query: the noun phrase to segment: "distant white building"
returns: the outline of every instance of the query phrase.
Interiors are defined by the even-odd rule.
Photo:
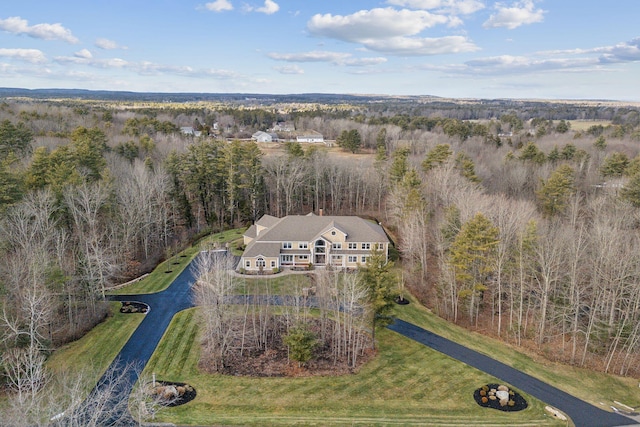
[[[292,123],[284,122],[278,122],[273,125],[272,130],[274,132],[292,132],[296,129]]]
[[[297,142],[314,143],[324,143],[324,139],[323,135],[319,133],[314,131],[311,131],[297,136],[296,139]]]
[[[201,136],[202,132],[200,131],[194,130],[194,128],[192,127],[181,127],[180,130],[183,135],[186,135],[198,137]]]
[[[274,133],[269,133],[261,131],[258,131],[252,135],[252,140],[259,142],[265,143],[268,142],[277,142],[278,140],[278,135]]]

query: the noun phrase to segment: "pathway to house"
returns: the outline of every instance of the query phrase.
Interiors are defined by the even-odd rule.
[[[618,414],[607,412],[574,397],[511,367],[402,320],[397,320],[387,327],[394,331],[494,376],[568,414],[578,427],[602,427],[632,425],[639,425],[634,420]],[[150,310],[112,364],[110,368],[117,372],[127,371],[128,381],[119,395],[129,395],[140,371],[144,368],[155,350],[174,315],[183,310],[193,306],[191,288],[195,281],[197,263],[194,259],[166,290],[155,294],[121,295],[110,297],[116,301],[137,301],[149,304]],[[269,303],[282,305],[292,303],[287,298],[275,298]],[[109,379],[103,376],[96,388],[109,386]],[[242,303],[255,297],[235,297],[233,302]],[[313,305],[313,299],[306,302]],[[132,366],[137,369],[126,369]],[[104,425],[109,424],[107,419]]]

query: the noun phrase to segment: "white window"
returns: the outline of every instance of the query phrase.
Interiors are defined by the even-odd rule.
[[[272,260],[270,264],[271,266],[271,268],[275,268],[276,266],[276,261],[274,260]]]
[[[298,248],[301,249],[308,249],[308,242],[299,242],[298,244]]]
[[[361,263],[364,263],[362,264],[366,263],[367,257],[368,256],[362,256],[361,259]]]
[[[258,258],[256,261],[256,266],[259,268],[264,268],[266,265],[265,260],[262,258]]]
[[[282,263],[292,263],[293,261],[293,255],[281,255]]]
[[[285,249],[291,249],[292,247],[292,243],[290,242],[283,242],[282,244],[282,248]]]
[[[342,243],[340,242],[336,242],[332,244],[332,249],[336,249],[338,250],[342,249]]]
[[[245,263],[245,268],[250,268],[251,266],[251,262],[250,260],[246,260]]]
[[[332,255],[332,260],[334,261],[341,262],[342,260],[342,255]]]
[[[308,260],[308,255],[300,255],[299,258],[301,260],[306,260],[304,261]]]
[[[365,250],[369,250],[370,248],[370,243],[362,243],[361,245],[361,249]]]
[[[348,249],[353,250],[357,249],[357,243],[348,243]]]
[[[356,263],[357,261],[357,256],[350,256],[352,255],[348,256],[348,262],[351,263]]]
[[[331,235],[334,236],[336,235],[336,231],[334,229],[332,232],[331,230]]]

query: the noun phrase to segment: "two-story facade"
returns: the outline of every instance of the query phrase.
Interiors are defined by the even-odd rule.
[[[249,272],[269,271],[286,268],[327,267],[353,269],[366,262],[373,249],[379,249],[388,257],[389,240],[381,226],[374,222],[368,221],[356,216],[327,216],[310,214],[305,216],[294,215],[281,218],[265,215],[247,230],[244,236],[245,249],[237,268]]]

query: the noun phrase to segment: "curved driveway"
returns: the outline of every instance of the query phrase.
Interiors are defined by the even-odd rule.
[[[496,377],[552,406],[556,407],[568,415],[577,427],[608,427],[628,425],[637,425],[636,421],[621,415],[602,410],[573,396],[535,378],[489,357],[407,322],[397,319],[388,328],[433,349]]]
[[[553,406],[568,414],[578,427],[602,427],[632,425],[637,422],[621,415],[604,411],[543,382],[493,359],[402,320],[395,320],[388,328],[407,337],[496,377]],[[195,283],[196,269],[195,259],[172,283],[166,290],[153,294],[121,295],[109,297],[115,301],[139,301],[150,305],[150,310],[109,368],[116,372],[128,371],[128,378],[123,393],[129,394],[138,377],[139,373],[148,362],[175,314],[185,309],[193,306],[191,287]],[[232,302],[241,303],[253,297],[235,297]],[[97,386],[98,389],[109,380],[102,378]],[[273,300],[274,304],[285,304],[286,300],[278,301]],[[313,305],[315,301],[306,301]],[[138,369],[129,369],[133,365]]]

